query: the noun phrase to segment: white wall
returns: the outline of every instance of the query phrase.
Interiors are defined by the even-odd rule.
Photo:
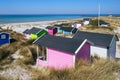
[[[116,45],[116,58],[120,58],[120,50],[118,46],[119,44],[120,46],[120,41],[118,41],[116,43],[117,47]],[[120,40],[120,38],[118,39]]]
[[[83,24],[85,25],[87,25],[91,22],[89,21],[84,21]]]
[[[107,49],[105,48],[103,48],[95,46],[91,46],[91,53],[93,56],[96,55],[103,58],[107,58]]]
[[[82,24],[76,24],[76,28],[78,28],[82,26]]]
[[[75,27],[75,24],[73,24],[72,27]]]
[[[111,45],[109,49],[95,46],[91,46],[91,54],[94,55],[96,54],[97,55],[100,57],[105,58],[107,58],[111,60],[116,58],[116,43],[115,36],[112,40],[112,41]]]
[[[72,27],[74,27],[78,28],[82,26],[82,24],[80,23],[75,23],[77,24],[73,24]]]
[[[109,55],[110,59],[115,59],[116,51],[116,42],[114,38],[111,45],[112,46],[108,49],[108,53],[111,55]]]

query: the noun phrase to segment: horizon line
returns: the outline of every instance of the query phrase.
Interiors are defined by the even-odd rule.
[[[46,14],[0,14],[1,15],[99,15],[97,13],[91,13],[85,14],[87,13],[83,14],[84,13],[80,14],[75,13],[77,14],[66,13],[62,14],[64,13],[58,14],[50,14],[52,13],[48,14],[44,13]],[[115,13],[111,14],[107,13],[101,13],[100,15],[120,15],[120,13]]]

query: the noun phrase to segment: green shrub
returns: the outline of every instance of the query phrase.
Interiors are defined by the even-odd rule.
[[[94,26],[98,27],[98,20],[91,20],[90,23],[93,27]]]
[[[96,18],[95,20],[91,20],[90,23],[92,26],[98,27],[98,20]],[[99,23],[107,23],[105,21],[101,20],[100,19]]]

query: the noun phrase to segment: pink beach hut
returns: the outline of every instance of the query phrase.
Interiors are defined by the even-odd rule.
[[[49,34],[52,35],[56,34],[57,32],[57,28],[56,27],[48,26],[46,28]]]
[[[86,39],[84,40],[78,40],[70,38],[59,37],[59,36],[44,35],[43,37],[39,38],[35,41],[32,43],[38,45],[38,46],[42,46],[42,52],[45,51],[46,51],[46,55],[42,56],[40,56],[37,58],[37,62],[36,64],[43,67],[48,67],[58,69],[73,68],[75,67],[76,60],[78,60],[82,59],[88,61],[92,60],[91,59],[90,52],[90,46],[92,43]],[[46,59],[43,58],[46,56]],[[47,50],[44,50],[45,49]]]

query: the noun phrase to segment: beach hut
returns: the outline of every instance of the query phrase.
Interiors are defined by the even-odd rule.
[[[57,32],[57,28],[56,27],[48,26],[46,28],[49,34],[52,35],[56,34]]]
[[[72,26],[72,27],[79,28],[83,26],[84,26],[83,22],[79,23],[74,23]]]
[[[109,25],[109,23],[104,22],[100,22],[100,26],[103,27],[108,27]]]
[[[116,53],[116,41],[118,41],[119,40],[117,36],[117,35],[108,34],[98,33],[89,32],[77,31],[75,35],[74,34],[73,39],[81,39],[79,40],[83,39],[81,40],[87,39],[93,42],[94,44],[95,45],[91,46],[91,53],[93,56],[96,55],[103,58],[107,58],[107,59],[111,60],[115,59]]]
[[[75,34],[77,32],[77,28],[69,27],[61,27],[61,30],[63,30],[63,34],[67,34],[65,35],[71,34]]]
[[[57,33],[62,33],[64,31],[60,29],[62,25],[58,24],[59,25],[54,25],[57,29]]]
[[[6,32],[2,31],[0,31],[0,45],[2,45],[10,43],[10,34]]]
[[[35,39],[42,36],[42,35],[47,34],[49,33],[45,30],[40,28],[32,27],[34,28],[28,29],[27,29],[23,32],[25,36],[26,39]]]
[[[70,68],[74,68],[76,63],[76,60],[85,60],[89,62],[91,61],[90,50],[90,45],[93,43],[87,40],[88,39],[82,40],[80,40],[69,38],[60,37],[58,36],[44,35],[43,37],[39,38],[35,41],[33,43],[38,46],[42,46],[42,51],[44,52],[45,50],[44,49],[46,48],[46,55],[42,56],[40,56],[37,58],[37,62],[36,64],[43,67],[48,67],[58,69]],[[43,58],[46,56],[46,59]]]
[[[89,18],[84,18],[83,20],[83,24],[86,25],[88,25],[89,24],[91,19]]]

